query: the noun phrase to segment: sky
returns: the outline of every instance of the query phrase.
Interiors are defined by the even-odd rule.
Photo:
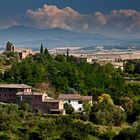
[[[101,33],[103,34],[122,35],[132,34],[133,35],[140,35],[140,0],[21,0],[0,0],[0,29],[5,29],[14,26],[21,25],[44,29],[53,28],[60,28],[64,29],[77,31],[82,32]]]

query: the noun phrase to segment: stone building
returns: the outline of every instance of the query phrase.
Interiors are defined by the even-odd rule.
[[[6,47],[6,51],[10,51],[9,52],[11,51],[14,52],[15,50],[15,48],[13,44],[9,42],[7,42]]]
[[[6,48],[5,52],[17,52],[19,56],[20,61],[21,60],[24,59],[28,56],[33,54],[32,49],[28,48],[15,48],[15,47],[12,43],[8,42],[7,41]]]
[[[23,84],[0,84],[0,102],[9,102],[16,103],[16,96],[17,92],[22,92],[31,93],[31,87]]]
[[[25,92],[19,92],[15,95],[17,95],[17,103],[20,104],[24,102],[28,103],[32,106],[34,110],[39,111],[43,113],[59,114],[63,114],[64,112],[64,104],[63,100],[59,99],[54,99],[48,96],[47,94],[43,93],[33,92],[29,94]]]

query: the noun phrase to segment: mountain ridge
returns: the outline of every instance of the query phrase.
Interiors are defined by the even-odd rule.
[[[74,31],[57,28],[41,29],[36,28],[32,27],[22,26],[16,26],[1,30],[0,31],[0,41],[3,45],[4,44],[8,41],[10,41],[19,47],[28,47],[35,48],[40,47],[40,44],[43,43],[45,47],[51,48],[60,47],[65,47],[74,46],[86,48],[87,47],[101,45],[105,46],[110,45],[126,44],[125,42],[135,42],[132,40],[128,40],[124,38],[125,39],[119,39],[114,37],[110,37],[100,34],[96,33],[96,34],[81,32],[76,32]],[[138,43],[140,41],[134,40]]]

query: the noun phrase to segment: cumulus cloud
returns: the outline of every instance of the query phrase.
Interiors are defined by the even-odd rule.
[[[128,9],[125,9],[121,10],[114,10],[110,13],[113,15],[123,15],[127,17],[129,17],[135,14],[137,14],[137,11],[135,10]]]
[[[107,16],[105,16],[100,12],[96,12],[95,15],[95,21],[98,23],[96,24],[105,25],[107,20]]]
[[[112,21],[116,26],[117,24],[119,28],[128,32],[131,32],[136,31],[136,29],[135,31],[136,27],[138,32],[140,29],[140,12],[135,10],[127,9],[123,9],[125,10],[114,10],[111,12],[109,21]],[[114,23],[113,21],[114,19]]]
[[[43,28],[47,27],[51,28],[55,28],[57,27],[65,29],[71,29],[71,28],[75,23],[76,20],[80,19],[80,15],[76,10],[75,12],[72,8],[68,7],[64,8],[65,9],[60,9],[55,6],[50,6],[46,4],[42,7],[44,8],[40,8],[34,11],[35,10],[29,10],[27,11],[27,15],[33,20],[34,20],[39,27]]]
[[[46,4],[43,7],[36,10],[29,10],[27,11],[27,15],[35,26],[42,28],[54,28],[56,27],[66,29],[75,30],[95,32],[105,32],[109,31],[113,32],[132,32],[138,28],[140,28],[140,12],[135,10],[128,9],[118,10],[112,10],[109,14],[105,14],[98,11],[90,15],[85,15],[81,14],[69,7],[67,7],[63,9],[59,9],[58,7],[50,5],[50,6]]]

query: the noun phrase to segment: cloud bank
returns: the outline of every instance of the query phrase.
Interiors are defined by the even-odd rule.
[[[68,7],[61,9],[55,6],[45,4],[42,8],[39,8],[35,10],[27,10],[25,17],[20,19],[14,19],[10,21],[3,21],[5,22],[0,21],[0,28],[5,28],[10,26],[19,25],[26,25],[35,27],[40,28],[59,28],[71,30],[86,32],[98,33],[119,34],[136,33],[140,34],[140,11],[133,10],[129,9],[117,10],[112,10],[109,14],[105,14],[98,11],[92,14],[87,15],[81,14],[73,9],[69,7]]]
[[[140,30],[140,12],[135,10],[128,9],[118,10],[112,10],[109,14],[105,14],[98,11],[90,15],[83,15],[81,14],[69,7],[67,7],[63,9],[59,9],[58,7],[54,6],[50,6],[46,4],[43,7],[36,10],[28,10],[27,13],[28,16],[36,25],[37,26],[41,28],[54,28],[56,27],[66,29],[82,31],[93,32],[111,32],[109,33],[116,32],[121,33],[138,32],[139,34]]]
[[[72,8],[68,7],[64,8],[65,9],[60,9],[55,6],[50,6],[45,4],[42,8],[37,9],[36,11],[30,10],[27,11],[27,14],[37,25],[38,26],[42,28],[57,28],[55,27],[66,29],[71,29],[74,25],[76,21],[76,20],[80,18],[80,14],[76,11],[75,12]]]

